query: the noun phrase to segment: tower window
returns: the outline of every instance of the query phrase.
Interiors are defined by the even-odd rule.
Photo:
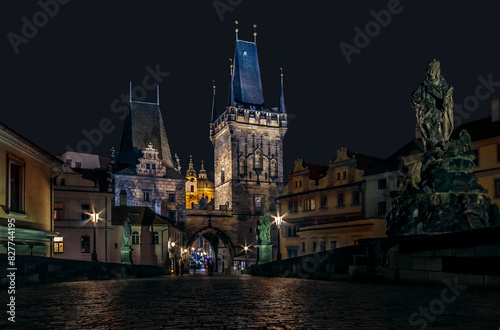
[[[144,191],[143,194],[143,201],[149,201],[150,199],[150,192],[146,191]]]
[[[169,193],[168,196],[168,201],[171,202],[175,202],[175,194],[173,193]]]
[[[194,192],[194,185],[191,185],[190,190],[192,192]]]
[[[256,196],[254,200],[254,203],[255,213],[261,213],[262,211],[262,196]]]
[[[221,183],[225,182],[225,172],[224,168],[222,169],[221,170]]]

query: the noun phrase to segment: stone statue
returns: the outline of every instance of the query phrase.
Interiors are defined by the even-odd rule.
[[[127,217],[124,222],[123,229],[122,247],[129,246],[130,246],[131,232],[131,223],[129,217]]]
[[[258,236],[261,245],[265,245],[270,244],[271,241],[270,236],[270,230],[271,224],[269,216],[269,214],[266,214],[262,220],[260,222],[257,229]]]
[[[449,139],[454,127],[453,120],[453,100],[452,95],[453,91],[453,87],[447,83],[441,73],[440,62],[435,59],[429,63],[426,78],[412,94],[410,98],[410,102],[412,106],[416,111],[417,122],[419,126],[425,149],[427,153],[431,152]]]

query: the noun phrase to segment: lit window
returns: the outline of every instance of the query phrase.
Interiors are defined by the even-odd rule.
[[[159,244],[159,233],[157,232],[153,232],[152,240],[152,244]]]
[[[221,170],[221,183],[225,182],[225,172],[224,168],[222,169]]]
[[[54,253],[63,253],[64,251],[63,241],[63,237],[54,237]]]
[[[132,244],[136,244],[134,245],[140,244],[140,239],[139,232],[135,231],[132,234]]]
[[[81,253],[90,253],[90,237],[88,236],[82,236],[81,239]]]
[[[55,203],[54,206],[54,219],[56,220],[60,219],[63,219],[63,203]]]
[[[383,178],[385,179],[379,179],[378,182],[378,189],[386,189],[387,185],[387,179]]]
[[[9,199],[8,199],[10,211],[20,213],[24,212],[24,175],[25,167],[24,162],[16,158],[9,155],[9,180],[8,185]]]
[[[314,210],[315,208],[315,199],[313,198],[309,198],[311,199],[305,199],[304,202],[304,209],[305,211],[310,210]]]

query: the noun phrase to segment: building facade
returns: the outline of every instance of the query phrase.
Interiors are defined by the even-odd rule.
[[[367,218],[364,205],[366,189],[363,174],[377,163],[377,159],[369,156],[348,152],[347,148],[341,148],[337,153],[337,157],[327,166],[311,164],[299,159],[295,162],[294,170],[289,173],[288,182],[278,200],[281,205],[284,223],[281,227],[281,251],[284,259],[356,244],[362,238],[385,237],[385,220]]]
[[[62,166],[61,162],[53,156],[26,139],[5,125],[0,124],[0,241],[0,253],[7,253],[9,246],[15,249],[16,255],[30,255],[51,257],[53,253],[52,246],[55,234],[54,229],[53,207],[52,168],[58,168]]]
[[[213,206],[214,194],[214,186],[213,182],[209,181],[205,170],[203,160],[202,162],[200,171],[198,177],[192,161],[192,156],[190,156],[190,162],[188,168],[186,172],[186,209],[201,208],[205,208],[210,202]]]

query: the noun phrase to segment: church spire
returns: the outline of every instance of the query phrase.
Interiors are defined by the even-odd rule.
[[[193,166],[192,157],[192,155],[190,155],[190,160],[188,170],[186,172],[186,178],[189,179],[193,178],[196,179],[196,172]]]
[[[211,122],[213,123],[217,118],[216,101],[216,87],[214,79],[213,82],[213,92],[212,109]]]
[[[284,80],[283,74],[283,70],[284,69],[280,68],[281,72],[281,91],[279,107],[279,111],[280,113],[284,113],[286,112],[285,110],[284,93],[284,84],[283,80]]]
[[[229,95],[228,106],[235,106],[234,96],[233,79],[234,81],[233,72],[234,74],[233,67],[233,62],[231,58],[230,59],[230,88]]]

